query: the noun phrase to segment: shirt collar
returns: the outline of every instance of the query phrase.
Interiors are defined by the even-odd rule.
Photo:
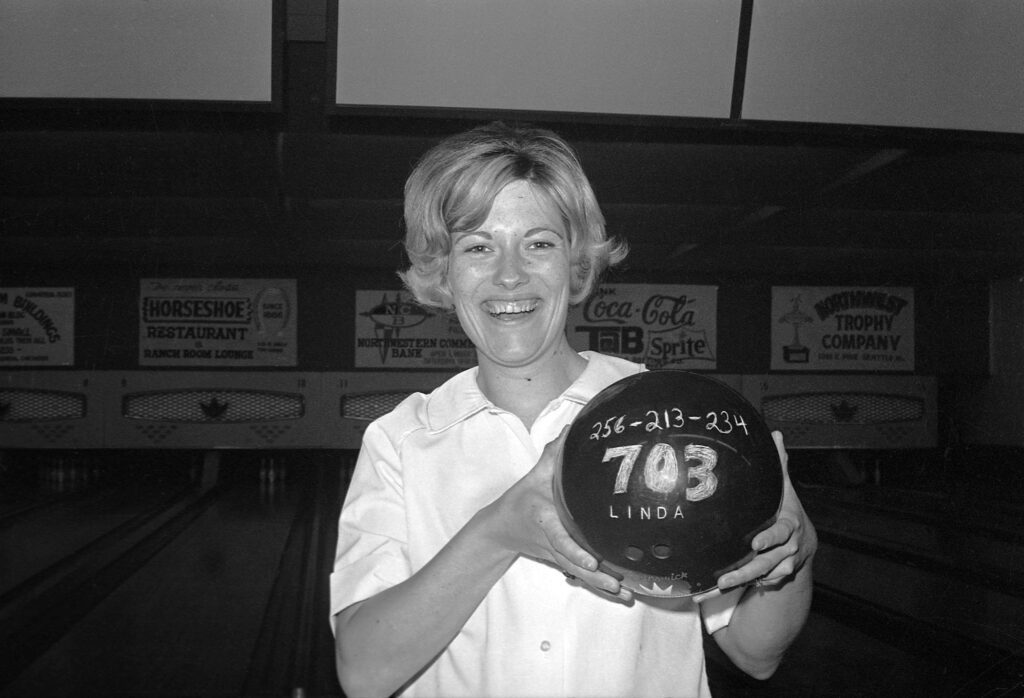
[[[428,400],[427,411],[428,425],[431,431],[438,432],[445,430],[481,411],[495,407],[479,388],[477,382],[478,368],[474,367],[456,375],[432,392]],[[587,362],[587,366],[577,380],[556,399],[585,404],[605,387],[625,376],[644,370],[642,366],[626,360],[589,351],[579,353]]]
[[[477,383],[478,367],[473,367],[457,374],[437,388],[429,395],[427,405],[427,420],[429,429],[434,432],[442,431],[482,410],[494,407],[480,390]]]
[[[588,361],[587,367],[577,380],[564,392],[561,398],[582,404],[586,404],[599,392],[612,383],[625,377],[645,370],[642,365],[623,359],[590,351],[584,351],[579,354]]]

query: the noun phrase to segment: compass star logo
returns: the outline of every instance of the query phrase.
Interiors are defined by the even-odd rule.
[[[360,314],[374,322],[374,334],[378,341],[378,350],[382,363],[386,362],[387,356],[393,340],[398,339],[403,329],[415,327],[434,315],[416,303],[403,297],[401,292],[397,292],[393,300],[389,300],[387,293],[383,293],[381,302],[369,310]]]

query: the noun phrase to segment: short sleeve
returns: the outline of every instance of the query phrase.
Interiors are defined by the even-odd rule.
[[[407,551],[407,520],[405,512],[400,459],[395,444],[377,421],[367,428],[339,519],[337,550],[330,582],[330,613],[332,617],[352,604],[370,597],[408,578],[412,574]]]
[[[706,630],[710,635],[725,627],[730,623],[732,615],[745,588],[740,587],[724,593],[714,594],[703,600],[699,605]]]

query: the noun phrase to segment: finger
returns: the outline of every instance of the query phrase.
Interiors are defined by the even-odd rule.
[[[771,432],[772,437],[777,449],[783,472],[788,475],[788,454],[785,448],[783,435],[781,431],[775,430]]]
[[[561,463],[563,456],[564,446],[569,428],[568,424],[556,437],[545,445],[540,458],[537,464],[537,469],[547,469],[553,472],[555,465]]]
[[[556,515],[550,525],[546,526],[544,532],[548,539],[548,543],[554,555],[561,560],[565,560],[574,567],[590,572],[598,569],[598,560],[591,552],[584,548],[568,533]]]
[[[577,547],[573,548],[557,547],[553,546],[556,559],[563,568],[567,569],[571,567],[575,570],[580,570],[586,572],[595,572],[598,568],[598,562],[595,557],[584,549]],[[565,564],[560,564],[563,560]]]
[[[775,549],[757,556],[752,561],[737,569],[723,575],[718,580],[718,585],[725,589],[733,588],[749,584],[759,578],[769,578],[781,580],[782,576],[775,573],[776,569],[780,567],[789,556],[783,549]]]
[[[627,603],[631,602],[633,598],[633,592],[625,587],[616,579],[600,572],[585,575],[579,578],[585,583],[592,588],[611,598]]]
[[[752,549],[758,552],[765,551],[783,544],[790,540],[796,530],[796,524],[789,518],[784,517],[779,519],[772,526],[758,534],[752,541]]]
[[[616,595],[615,593],[616,598],[624,603],[628,604],[632,603],[634,596],[633,592],[625,587],[620,586],[619,591]]]
[[[555,561],[565,574],[572,581],[578,581],[610,595],[625,598],[622,593],[624,589],[616,578],[598,569],[589,569],[576,565],[566,558],[556,553]]]
[[[722,595],[722,588],[719,586],[716,587],[708,591],[697,594],[691,597],[691,599],[694,603],[699,604],[707,600],[715,598]]]
[[[796,565],[793,557],[785,557],[781,563],[771,570],[764,576],[769,583],[778,583],[792,576],[796,570]]]
[[[551,450],[553,455],[561,458],[562,453],[569,429],[570,429],[570,425],[565,425],[556,437],[545,445],[545,451]]]

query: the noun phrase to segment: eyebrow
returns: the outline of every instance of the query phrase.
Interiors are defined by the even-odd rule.
[[[457,243],[466,237],[477,235],[490,239],[492,237],[490,233],[482,230],[465,230],[463,231],[453,231],[451,235],[452,242]]]
[[[452,235],[452,243],[459,243],[464,237],[473,236],[480,236],[488,240],[492,240],[494,236],[490,231],[480,229],[476,230],[454,231]],[[526,231],[523,237],[528,238],[532,236],[546,232],[550,232],[562,239],[567,239],[568,237],[566,233],[552,227],[544,226],[537,226]]]

